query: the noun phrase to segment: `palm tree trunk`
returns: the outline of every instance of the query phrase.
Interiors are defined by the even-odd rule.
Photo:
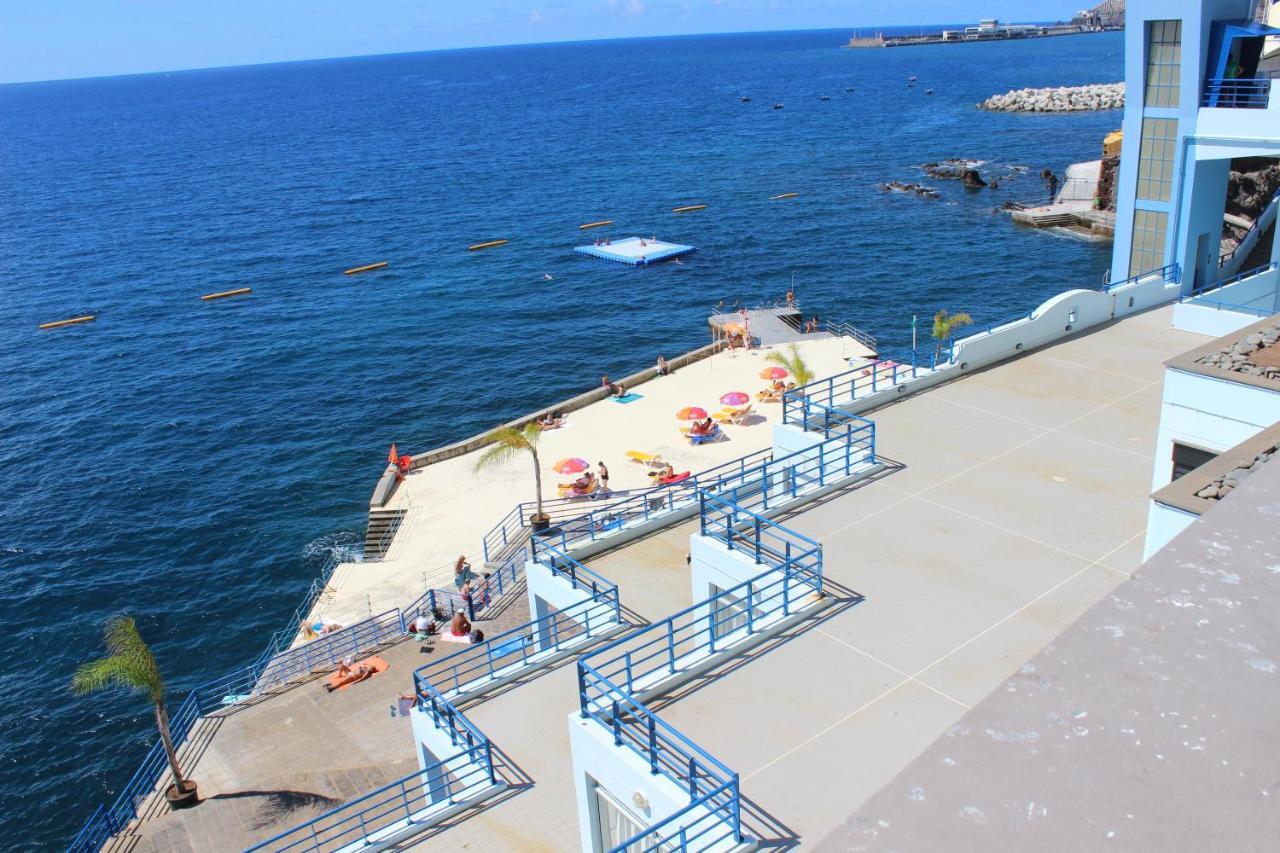
[[[535,504],[536,508],[535,513],[539,518],[543,518],[542,489],[542,483],[539,459],[536,448],[530,447],[535,469],[536,499]]]
[[[157,726],[170,768],[172,774],[179,793],[184,791],[185,780],[177,758],[176,751],[172,741],[167,713],[163,699],[157,699],[155,703],[155,714]]]

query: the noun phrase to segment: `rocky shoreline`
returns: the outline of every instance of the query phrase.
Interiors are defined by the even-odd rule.
[[[1125,83],[1095,84],[1073,87],[1062,87],[1037,89],[1027,88],[1011,91],[1002,95],[995,95],[976,105],[979,109],[1009,112],[1023,111],[1030,112],[1063,112],[1120,109],[1124,107]]]

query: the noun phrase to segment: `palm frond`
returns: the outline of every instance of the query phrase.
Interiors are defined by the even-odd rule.
[[[491,444],[475,462],[475,471],[503,465],[524,453],[533,451],[542,432],[536,423],[531,423],[522,428],[507,427],[494,431],[490,437]]]
[[[86,694],[113,687],[122,687],[146,693],[155,701],[160,701],[164,693],[164,682],[153,654],[139,633],[133,618],[119,617],[109,621],[103,633],[110,656],[86,663],[77,668],[72,680],[72,690],[78,694]]]

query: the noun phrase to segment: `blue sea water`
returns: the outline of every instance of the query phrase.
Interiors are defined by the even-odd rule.
[[[1100,282],[1109,250],[1018,228],[993,210],[1004,200],[1043,195],[1038,170],[1094,158],[1120,114],[1016,115],[977,112],[975,102],[1013,87],[1116,81],[1123,71],[1120,33],[963,46],[843,51],[847,31],[693,37],[482,49],[0,87],[0,625],[0,654],[11,675],[0,713],[0,818],[32,847],[65,845],[98,801],[112,800],[154,737],[145,699],[123,693],[73,699],[66,686],[76,663],[100,653],[100,624],[113,613],[135,614],[177,692],[246,663],[293,610],[326,555],[359,539],[369,494],[390,443],[417,453],[593,386],[601,373],[620,375],[704,343],[706,313],[719,301],[776,299],[793,281],[806,308],[852,321],[894,346],[908,342],[911,314],[966,309],[981,321],[1028,309],[1063,288]],[[574,255],[579,223],[614,218],[613,236],[650,235],[699,247],[684,264],[634,269]],[[881,180],[921,181],[918,163],[949,157],[981,159],[998,174],[1025,165],[1030,173],[983,192],[940,181],[938,202],[878,191]],[[41,333],[36,324],[89,311],[95,324]],[[246,285],[252,296],[205,304],[198,295]],[[343,268],[386,259],[386,271],[345,278]],[[466,245],[500,237],[510,245],[469,254]],[[670,208],[694,202],[708,210],[676,217]]]

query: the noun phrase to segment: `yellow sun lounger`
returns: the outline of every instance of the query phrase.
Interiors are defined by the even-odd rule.
[[[625,455],[631,461],[653,468],[665,467],[666,461],[660,454],[654,453],[647,453],[635,450],[628,450]]]

